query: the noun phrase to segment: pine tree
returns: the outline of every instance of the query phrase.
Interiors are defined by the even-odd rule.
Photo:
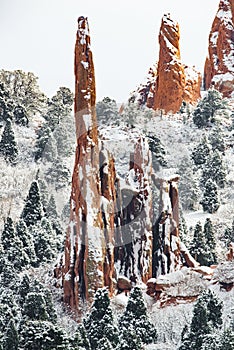
[[[22,243],[16,234],[13,224],[12,218],[8,217],[4,226],[4,228],[2,234],[2,243],[5,253],[5,255],[7,258],[13,265],[15,269],[20,271],[23,267],[28,266],[29,262],[29,259],[23,248],[23,244]]]
[[[87,350],[91,350],[91,348],[89,340],[87,334],[83,325],[81,324],[79,324],[76,330],[73,334],[70,340],[70,342],[72,350],[80,350],[82,349]]]
[[[35,146],[35,161],[36,161],[40,160],[43,156],[45,150],[49,141],[52,136],[52,132],[50,128],[47,123],[46,123],[42,125],[42,126],[39,130],[37,136],[37,138]]]
[[[227,227],[225,230],[224,235],[224,239],[226,243],[227,248],[231,242],[234,242],[234,220],[233,218],[232,225],[231,227]]]
[[[206,244],[202,228],[201,222],[199,221],[196,225],[194,229],[194,233],[193,238],[191,244],[190,252],[196,261],[197,261],[202,265],[204,265],[206,262]]]
[[[216,117],[221,113],[226,114],[227,106],[227,101],[221,97],[223,95],[216,90],[214,89],[209,89],[206,96],[202,99],[199,102],[193,113],[193,121],[195,125],[199,128],[202,128],[210,126],[216,121]]]
[[[166,153],[165,149],[162,144],[159,138],[154,135],[147,135],[148,142],[150,151],[152,152],[152,162],[153,168],[156,172],[157,171],[160,169],[160,166],[166,166],[167,164],[165,157],[166,157]]]
[[[20,219],[18,223],[16,225],[16,234],[19,239],[22,243],[23,249],[25,253],[28,258],[29,262],[32,266],[35,266],[37,260],[35,251],[34,246],[33,238],[24,221],[25,220]]]
[[[205,183],[208,179],[211,179],[216,182],[216,183],[220,188],[224,188],[226,181],[226,172],[223,163],[222,157],[219,151],[214,151],[207,159],[207,161],[203,168],[203,170],[201,180],[201,184]]]
[[[17,105],[14,109],[14,119],[16,124],[23,126],[28,126],[29,121],[28,114],[25,107],[21,105]]]
[[[40,221],[43,215],[43,213],[40,195],[39,187],[37,181],[33,181],[30,187],[28,195],[25,202],[25,205],[22,212],[21,217],[25,222],[28,227],[34,225],[39,221]]]
[[[37,225],[34,227],[32,227],[32,234],[33,236],[36,255],[39,263],[51,261],[55,256],[57,244],[57,242],[55,234],[48,219],[46,218],[42,218],[41,222]]]
[[[58,190],[66,186],[71,178],[71,174],[69,169],[65,164],[63,160],[64,159],[59,158],[54,162],[52,163],[51,167],[49,167],[45,173],[45,177],[47,182],[55,185],[55,189]]]
[[[96,106],[96,108],[97,118],[99,122],[102,122],[106,124],[109,123],[113,123],[114,125],[118,119],[118,110],[117,106],[116,101],[108,97],[104,97],[103,100],[98,102]]]
[[[4,350],[18,350],[18,345],[19,341],[18,336],[18,332],[15,325],[14,321],[11,319],[7,325],[3,340],[3,346]]]
[[[91,349],[95,350],[99,341],[105,337],[111,344],[114,348],[118,343],[119,337],[117,328],[114,323],[114,320],[110,304],[110,301],[107,289],[105,288],[99,288],[96,293],[93,304],[92,304],[90,312],[88,316],[84,321],[84,325],[91,345]]]
[[[193,315],[189,331],[186,335],[183,333],[182,345],[180,346],[179,350],[187,350],[191,349],[196,350],[201,350],[203,345],[206,350],[205,344],[207,344],[211,338],[210,335],[212,335],[219,330],[222,324],[222,310],[223,304],[212,291],[208,289],[203,292],[198,298],[193,311]]]
[[[199,143],[192,152],[192,153],[191,157],[194,162],[195,165],[199,166],[205,164],[210,154],[211,150],[206,136],[204,136]]]
[[[201,201],[201,202],[203,209],[204,212],[213,213],[215,213],[218,209],[220,205],[219,200],[217,186],[215,182],[210,179],[208,179],[205,184],[204,186],[204,190],[203,197]]]
[[[17,145],[15,139],[14,132],[12,128],[11,121],[7,120],[3,131],[2,136],[0,143],[0,153],[4,158],[6,161],[13,165],[16,164],[18,154],[18,150]]]
[[[220,338],[220,345],[218,349],[219,350],[234,350],[234,331],[229,328],[230,329],[226,329],[222,334]]]
[[[128,327],[125,327],[121,330],[119,343],[117,347],[117,350],[142,350],[143,346],[142,340],[141,339],[139,335],[137,334],[135,329],[132,323],[130,323]]]
[[[218,125],[217,127],[213,129],[208,138],[210,143],[212,147],[213,152],[214,151],[216,150],[220,152],[224,155],[225,153],[225,146],[224,137],[221,129]]]
[[[13,115],[14,103],[11,97],[10,92],[7,86],[1,80],[0,85],[0,121],[3,121],[12,120]]]
[[[204,235],[206,248],[205,261],[205,265],[217,264],[216,244],[213,227],[212,222],[210,218],[207,218],[205,223],[204,226],[204,232],[203,230]]]
[[[64,331],[59,327],[48,321],[29,320],[22,325],[20,333],[19,350],[52,350],[56,349],[63,350],[69,350],[69,345],[68,338]]]
[[[153,343],[157,338],[157,333],[155,328],[152,323],[151,323],[147,314],[147,310],[141,289],[138,287],[134,287],[131,292],[128,301],[126,308],[123,314],[120,319],[119,324],[120,329],[123,333],[124,329],[126,329],[126,331],[131,323],[133,325],[137,336],[139,336],[143,343],[148,344]]]
[[[54,194],[51,194],[48,204],[47,208],[46,209],[46,217],[50,219],[50,220],[54,219],[55,221],[58,217],[58,215],[56,205],[55,199],[53,195]]]
[[[177,171],[180,176],[179,187],[180,198],[180,202],[182,205],[183,209],[188,210],[195,210],[198,203],[199,191],[198,181],[197,180],[194,174],[193,167],[193,165],[190,159],[186,157],[183,157],[179,166],[178,171]]]
[[[44,321],[48,320],[49,322],[49,315],[47,312],[47,308],[45,299],[43,293],[33,292],[29,292],[26,296],[23,310],[23,314],[28,318],[31,320],[40,320]]]

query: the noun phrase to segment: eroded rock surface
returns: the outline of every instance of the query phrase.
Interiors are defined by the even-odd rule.
[[[208,56],[205,63],[204,74],[204,85],[205,89],[209,89],[212,86],[223,94],[224,97],[234,97],[234,0],[221,0],[219,4],[219,8],[213,22],[209,37]]]

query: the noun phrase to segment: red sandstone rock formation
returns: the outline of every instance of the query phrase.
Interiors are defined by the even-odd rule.
[[[121,267],[119,272],[134,282],[139,281],[146,282],[152,275],[152,220],[151,216],[152,206],[152,195],[150,186],[152,166],[151,159],[151,153],[147,142],[144,138],[140,137],[136,144],[135,151],[131,156],[130,163],[130,169],[126,179],[126,184],[122,189],[123,213],[122,226],[121,230],[123,246],[119,248],[117,258]]]
[[[178,176],[167,180],[160,180],[160,205],[159,212],[161,213],[155,223],[153,229],[153,277],[157,277],[158,275],[165,274],[176,271],[182,267],[179,233],[179,208],[178,185]]]
[[[179,42],[180,36],[179,25],[171,19],[169,14],[163,16],[159,36],[159,40],[160,48],[158,64],[156,69],[151,69],[146,84],[140,86],[130,99],[136,101],[140,104],[146,104],[147,106],[156,110],[162,110],[166,113],[170,112],[174,113],[178,112],[183,101],[192,104],[196,103],[200,96],[201,75],[194,68],[190,68],[181,62]]]
[[[87,18],[81,17],[78,20],[78,28],[75,49],[75,116],[77,144],[74,169],[72,178],[71,211],[70,223],[66,239],[65,256],[65,262],[63,279],[64,293],[64,300],[73,308],[77,308],[81,299],[91,299],[96,289],[105,285],[109,286],[112,293],[113,288],[112,277],[114,272],[113,243],[113,238],[112,234],[113,224],[111,219],[107,214],[102,216],[103,197],[108,203],[114,199],[112,179],[115,173],[113,160],[109,159],[106,160],[107,172],[100,175],[99,160],[100,162],[98,135],[95,108],[96,101],[94,68],[91,49],[90,48],[90,39]],[[102,220],[105,216],[105,222]]]
[[[204,74],[204,86],[206,90],[212,86],[222,93],[224,97],[234,97],[234,0],[221,0],[219,4],[219,9],[213,22],[209,38],[208,56],[205,63]]]

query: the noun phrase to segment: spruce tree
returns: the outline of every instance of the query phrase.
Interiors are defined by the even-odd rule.
[[[214,151],[208,158],[206,164],[204,165],[201,179],[201,183],[204,184],[208,179],[212,179],[220,188],[224,188],[226,181],[226,173],[221,154],[219,151]]]
[[[214,89],[209,89],[206,96],[202,99],[199,102],[193,113],[193,121],[195,125],[199,128],[202,128],[211,126],[212,124],[216,122],[217,116],[222,113],[226,115],[227,105],[227,101],[223,98],[221,93]]]
[[[16,326],[13,320],[11,319],[7,325],[4,336],[3,341],[3,346],[4,350],[18,350],[18,345],[19,341],[18,336],[18,332],[16,328]]]
[[[220,329],[222,324],[222,310],[223,304],[212,291],[208,289],[201,294],[198,298],[193,311],[193,315],[189,331],[186,335],[183,333],[182,343],[179,350],[191,350],[189,349],[197,350],[201,350],[203,345],[206,350],[205,344],[209,343],[210,335],[212,335]]]
[[[23,245],[16,233],[14,227],[12,219],[8,217],[4,226],[4,228],[2,234],[2,243],[5,253],[6,258],[12,263],[15,269],[20,271],[23,268],[29,265],[29,259],[23,248]]]
[[[47,144],[48,144],[50,139],[52,136],[52,132],[50,128],[47,123],[45,123],[38,132],[35,147],[35,161],[36,161],[40,160],[43,156],[43,155],[46,150]]]
[[[205,184],[204,186],[204,190],[203,197],[201,201],[201,202],[203,209],[204,212],[213,213],[215,213],[218,209],[220,205],[219,200],[217,186],[215,182],[211,179],[208,179]]]
[[[201,222],[199,221],[196,225],[194,229],[194,233],[193,238],[191,244],[190,252],[196,261],[198,261],[201,265],[205,265],[206,261],[206,244],[202,228]]]
[[[218,151],[222,154],[224,155],[225,153],[225,146],[224,137],[221,128],[217,126],[217,127],[212,130],[208,138],[209,141],[212,147],[213,152],[214,151],[216,150]]]
[[[133,325],[137,336],[139,336],[143,343],[148,344],[153,343],[157,338],[157,333],[155,328],[152,323],[151,323],[147,314],[147,310],[145,302],[140,287],[135,286],[132,290],[130,294],[126,308],[124,312],[119,321],[119,326],[122,333],[126,328],[126,331],[131,323]]]
[[[232,329],[228,328],[229,329],[224,330],[222,334],[221,335],[220,340],[220,344],[218,348],[218,350],[233,350],[234,348],[234,331]]]
[[[25,222],[28,227],[31,226],[35,225],[38,221],[40,221],[43,215],[43,213],[41,201],[39,188],[38,183],[37,181],[33,181],[30,187],[28,195],[25,202],[25,205],[22,212],[21,217]]]
[[[206,136],[204,136],[199,143],[192,152],[192,153],[191,157],[195,165],[199,166],[205,164],[210,154],[211,150],[211,149]]]
[[[101,339],[106,338],[111,344],[114,348],[118,343],[119,339],[118,330],[115,324],[114,325],[114,320],[110,303],[108,292],[106,288],[99,288],[95,294],[95,297],[89,314],[84,321],[84,325],[91,345],[91,350],[96,350],[98,343]]]
[[[205,223],[204,226],[204,232],[203,230],[205,240],[206,248],[205,260],[205,265],[217,264],[216,244],[213,227],[212,222],[210,218],[207,218]]]
[[[11,121],[7,120],[3,131],[0,143],[0,153],[4,158],[6,161],[13,165],[16,164],[18,153],[18,148],[15,139],[14,132],[12,128]]]
[[[48,204],[47,208],[46,209],[46,214],[47,218],[49,218],[51,220],[55,220],[59,217],[58,216],[56,205],[55,199],[53,195],[54,194],[51,194]]]
[[[31,228],[34,242],[35,250],[38,262],[39,263],[51,261],[55,256],[57,245],[57,241],[55,233],[51,226],[50,222],[46,217],[42,218],[41,222]]]
[[[32,266],[35,266],[37,258],[36,257],[34,246],[33,238],[29,230],[24,221],[25,220],[20,219],[16,225],[16,234],[19,239],[21,242],[25,253],[28,258],[29,262]]]

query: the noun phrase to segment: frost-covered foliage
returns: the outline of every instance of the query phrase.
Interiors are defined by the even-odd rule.
[[[193,121],[195,125],[199,128],[203,128],[209,126],[210,126],[214,123],[215,123],[217,117],[221,112],[223,113],[226,111],[227,107],[227,101],[221,97],[223,95],[216,90],[214,89],[209,89],[206,96],[202,99],[199,102],[193,113]]]
[[[129,327],[133,326],[130,329],[132,336],[136,342],[138,337],[138,343],[143,342],[141,343],[147,344],[154,343],[157,338],[157,332],[154,326],[150,321],[149,317],[147,313],[147,308],[143,297],[141,288],[136,286],[132,290],[130,294],[126,308],[122,316],[120,317],[119,322],[120,331],[122,335],[121,338],[123,342],[129,343],[128,340],[129,335],[128,333]],[[128,349],[134,350],[134,347],[125,347]]]
[[[182,343],[179,350],[187,350],[191,349],[198,350],[202,349],[202,345],[206,350],[209,343],[211,346],[211,335],[215,334],[220,328],[222,324],[222,303],[216,296],[213,292],[208,289],[207,291],[203,292],[197,301],[194,307],[192,320],[189,328],[187,325],[186,325],[182,333]]]
[[[103,350],[105,349],[109,342],[113,348],[116,348],[119,340],[118,328],[115,324],[114,319],[110,305],[110,301],[107,289],[103,288],[97,290],[90,312],[87,317],[84,321],[84,325],[91,345],[91,350],[102,349],[102,344],[106,344],[103,346]]]

